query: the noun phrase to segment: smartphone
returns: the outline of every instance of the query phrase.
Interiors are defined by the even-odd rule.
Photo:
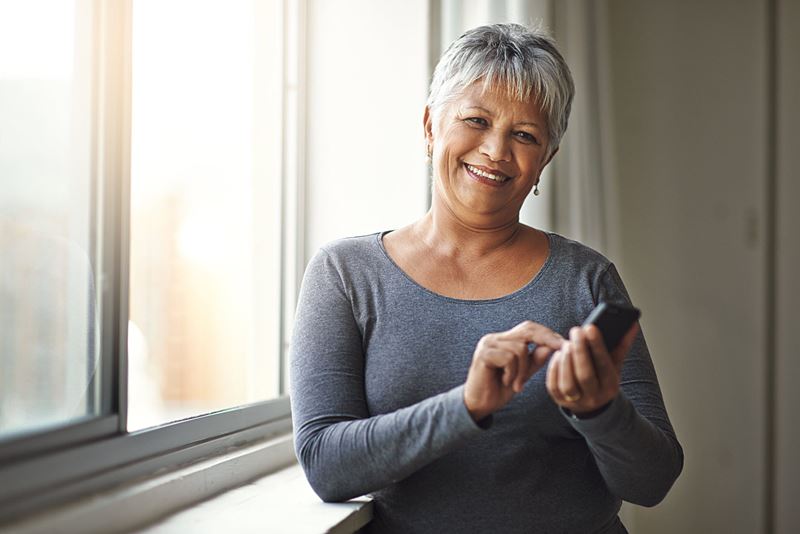
[[[623,337],[634,323],[638,320],[641,314],[640,310],[634,307],[630,306],[606,302],[602,302],[597,305],[584,322],[582,326],[586,327],[592,324],[598,327],[604,340],[606,347],[609,352],[613,351],[621,341]]]

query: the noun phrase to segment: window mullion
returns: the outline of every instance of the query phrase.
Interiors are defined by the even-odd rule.
[[[103,204],[100,229],[103,254],[102,305],[102,352],[110,387],[104,388],[104,407],[110,403],[111,410],[119,415],[119,432],[125,432],[127,425],[127,348],[130,178],[130,136],[131,0],[123,0],[118,2],[96,2],[100,17],[100,44],[98,86],[100,147],[98,153]]]
[[[283,70],[284,86],[283,137],[284,141],[282,164],[282,255],[283,259],[282,276],[281,353],[280,390],[282,394],[288,394],[288,356],[295,306],[307,259],[306,242],[306,201],[305,192],[306,170],[306,75],[307,41],[306,36],[307,0],[286,0],[284,4],[284,63]]]

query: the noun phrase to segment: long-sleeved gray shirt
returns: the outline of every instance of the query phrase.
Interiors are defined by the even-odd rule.
[[[540,323],[566,336],[570,327],[580,324],[599,301],[630,303],[614,265],[596,251],[556,234],[548,234],[551,252],[536,278],[512,294],[489,300],[463,300],[441,296],[415,283],[388,256],[382,244],[383,233],[338,240],[322,248],[308,265],[300,293],[291,352],[291,395],[297,455],[313,488],[325,501],[339,501],[370,493],[374,496],[375,517],[368,531],[397,533],[434,532],[626,532],[617,516],[622,499],[649,507],[661,501],[683,468],[683,454],[670,423],[644,338],[640,333],[624,363],[620,394],[604,412],[591,419],[577,420],[558,408],[545,388],[546,369],[539,370],[509,404],[494,414],[490,428],[480,428],[471,418],[463,402],[463,387],[477,341],[485,334],[507,330],[527,319]]]

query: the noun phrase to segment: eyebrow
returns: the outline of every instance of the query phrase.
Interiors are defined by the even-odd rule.
[[[470,105],[462,109],[468,109],[479,110],[490,115],[494,114],[489,110],[480,106],[474,105],[475,106]],[[541,126],[539,124],[532,122],[520,122],[516,125],[523,125],[532,126],[538,129],[541,129]]]

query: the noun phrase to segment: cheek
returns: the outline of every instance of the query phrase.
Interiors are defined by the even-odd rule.
[[[458,162],[445,150],[441,155],[438,167],[438,179],[444,182],[454,182],[454,176],[458,169]]]
[[[544,163],[545,161],[543,152],[536,152],[538,153],[526,154],[524,157],[522,168],[523,172],[528,176],[533,179],[537,178],[541,173],[544,167]]]
[[[480,134],[473,129],[459,123],[434,125],[434,162],[440,179],[453,179],[462,168],[462,160],[480,144]]]
[[[440,143],[439,148],[434,150],[434,151],[438,157],[438,168],[443,172],[451,172],[458,169],[461,159],[464,155],[462,146],[456,142],[449,141]]]
[[[440,129],[439,134],[436,138],[442,150],[450,153],[462,151],[475,143],[477,135],[475,130],[460,123],[456,122],[452,124],[445,125]]]

